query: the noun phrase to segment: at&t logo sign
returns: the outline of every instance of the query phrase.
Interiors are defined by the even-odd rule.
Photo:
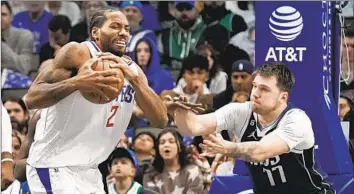
[[[303,27],[303,19],[300,13],[294,8],[290,6],[283,6],[278,8],[274,11],[269,19],[269,27],[271,31],[271,32],[278,40],[283,41],[290,41],[294,40],[297,36],[301,34]]]
[[[296,39],[302,32],[304,25],[302,16],[300,12],[293,7],[289,6],[282,6],[273,11],[269,19],[269,26],[270,32],[274,35],[277,40],[284,42],[290,42]],[[294,62],[303,61],[303,55],[305,50],[306,52],[306,47],[269,47],[265,60]]]

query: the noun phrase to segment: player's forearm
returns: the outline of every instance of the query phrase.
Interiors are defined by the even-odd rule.
[[[74,78],[69,79],[54,83],[51,84],[43,82],[32,86],[31,87],[28,92],[25,96],[25,102],[29,109],[41,109],[49,107],[57,103],[77,90],[77,88],[74,83]]]
[[[18,160],[15,165],[14,172],[14,174],[15,178],[21,182],[26,181],[26,159],[27,161],[26,157],[25,159]]]
[[[227,156],[237,158],[235,159],[239,159],[250,162],[260,162],[265,160],[265,152],[260,145],[260,143],[256,141],[249,141],[251,142],[233,143],[232,143],[230,147],[226,149],[225,150]]]
[[[174,116],[174,120],[179,132],[183,135],[188,136],[195,136],[200,135],[202,134],[198,134],[198,129],[197,116],[193,112],[185,110],[177,109],[175,112]]]
[[[159,97],[142,79],[138,78],[132,82],[136,92],[136,100],[139,107],[144,113],[144,115],[148,120],[152,126],[163,129],[167,126],[168,120],[167,113],[167,109],[163,102]]]

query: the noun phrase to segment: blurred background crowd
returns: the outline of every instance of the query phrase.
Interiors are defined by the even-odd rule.
[[[176,96],[185,95],[191,102],[202,103],[206,113],[211,112],[231,102],[244,102],[248,100],[252,87],[253,73],[255,66],[255,10],[253,1],[140,1],[8,1],[1,1],[1,63],[2,85],[2,101],[11,118],[12,126],[13,158],[17,161],[23,159],[18,153],[23,143],[32,143],[25,139],[34,134],[27,134],[30,128],[35,128],[36,118],[33,118],[33,112],[28,110],[21,99],[39,72],[48,65],[62,47],[70,41],[82,42],[90,39],[88,28],[91,17],[96,10],[106,7],[120,8],[129,20],[131,37],[128,44],[127,53],[145,72],[150,86],[162,99],[166,95]],[[204,137],[184,137],[174,130],[173,121],[167,129],[152,128],[141,110],[136,106],[127,132],[118,145],[112,161],[108,160],[100,166],[108,192],[116,181],[113,169],[122,162],[113,159],[128,158],[131,164],[124,173],[128,181],[134,181],[149,190],[159,193],[171,193],[181,191],[190,191],[190,193],[206,193],[214,176],[233,174],[234,160],[221,155],[210,157],[200,156],[201,151],[198,145]],[[339,117],[343,121],[351,122],[350,143],[354,142],[354,31],[353,9],[347,9],[343,11],[345,29],[342,39],[341,92]],[[17,181],[24,192],[28,191],[25,177]],[[222,133],[224,139],[234,141],[227,133]]]

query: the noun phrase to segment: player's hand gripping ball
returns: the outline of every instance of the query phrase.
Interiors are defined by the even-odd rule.
[[[86,92],[80,91],[81,95],[87,100],[93,103],[98,104],[104,104],[110,102],[116,98],[118,97],[122,90],[124,85],[124,75],[122,71],[118,68],[113,68],[109,65],[112,63],[116,63],[110,60],[97,60],[99,61],[91,66],[91,67],[93,71],[102,71],[111,69],[112,70],[116,71],[117,73],[115,76],[120,79],[120,81],[111,83],[101,83],[107,85],[108,85],[116,89],[114,92],[113,90],[106,88],[106,89],[101,87],[100,90],[104,93],[107,98],[104,98],[103,96],[96,92]],[[100,79],[99,77],[96,79]]]

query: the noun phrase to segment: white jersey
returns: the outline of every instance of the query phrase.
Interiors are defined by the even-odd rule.
[[[27,163],[33,167],[40,168],[73,166],[94,167],[106,160],[117,144],[123,135],[131,118],[135,101],[135,91],[131,84],[125,78],[123,90],[115,100],[105,104],[94,104],[88,101],[77,91],[68,96],[56,104],[42,110],[40,119],[37,123],[35,136],[29,152]],[[88,41],[86,43],[93,58],[95,53],[100,51],[95,43]],[[130,63],[129,67],[133,68],[133,71],[137,72],[136,64]]]
[[[272,133],[277,135],[285,141],[289,147],[291,152],[295,152],[300,151],[311,148],[314,144],[314,134],[311,121],[304,111],[300,109],[296,108],[290,110],[281,118],[277,119],[261,129],[257,123],[257,114],[252,111],[251,102],[246,102],[244,103],[230,103],[219,109],[215,113],[217,124],[217,132],[227,130],[231,136],[236,138],[236,140],[240,142],[248,126],[252,113],[255,119],[256,131],[257,136],[262,137],[266,135],[269,130],[273,128],[278,121],[278,119],[281,119],[275,130]]]

